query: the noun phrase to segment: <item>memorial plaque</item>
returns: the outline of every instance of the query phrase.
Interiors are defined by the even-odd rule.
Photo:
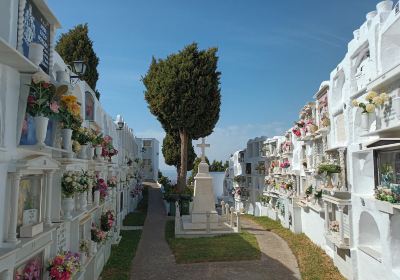
[[[37,43],[41,44],[44,48],[43,55],[43,60],[40,66],[44,72],[49,73],[49,67],[50,45],[50,24],[37,7],[32,0],[26,0],[26,3],[23,14],[23,22],[22,47],[23,56],[28,57],[29,55],[29,47],[31,43]]]

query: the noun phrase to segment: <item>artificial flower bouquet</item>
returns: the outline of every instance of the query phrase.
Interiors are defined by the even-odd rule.
[[[72,171],[68,171],[63,174],[61,181],[62,192],[65,197],[69,198],[73,196],[81,187],[80,185],[80,181],[81,177],[80,172]]]
[[[110,210],[105,211],[107,212],[102,213],[100,220],[101,227],[100,225],[101,230],[105,232],[109,232],[114,224],[115,220],[115,216],[114,211]]]
[[[49,261],[49,267],[46,269],[49,271],[49,275],[50,279],[55,280],[69,280],[79,271],[80,267],[80,257],[78,253],[72,253],[68,251],[66,252],[61,252],[54,257],[54,258]]]
[[[18,270],[16,270],[15,275],[15,280],[37,280],[41,279],[42,273],[42,263],[38,258],[34,258],[34,259],[30,261],[24,266],[22,271]]]
[[[383,104],[389,100],[389,96],[385,93],[383,93],[379,94],[373,91],[372,91],[367,94],[365,98],[367,102],[366,103],[362,102],[358,102],[355,98],[352,102],[353,107],[358,107],[363,109],[362,113],[370,113],[374,112],[376,107],[382,106]]]
[[[113,188],[115,188],[117,185],[117,177],[115,176],[111,176],[113,177],[109,178],[107,182],[108,186],[108,187]]]
[[[77,190],[79,193],[83,193],[87,191],[89,187],[89,184],[92,184],[94,176],[93,172],[92,171],[88,171],[82,170],[80,174],[79,181],[79,186],[77,189]]]
[[[329,223],[329,227],[330,231],[335,232],[339,232],[339,222],[337,221],[332,221]]]
[[[114,148],[113,144],[112,143],[112,137],[108,135],[107,135],[103,138],[102,149],[102,156],[105,157],[109,157],[107,158],[111,159],[111,157],[116,155],[118,154],[118,150]]]
[[[61,96],[59,119],[63,128],[66,129],[71,129],[76,131],[80,129],[82,123],[82,119],[80,115],[80,106],[77,101],[76,97],[72,95],[63,95],[65,96]]]
[[[34,117],[36,116],[51,117],[56,116],[59,112],[59,103],[57,99],[56,90],[55,85],[51,84],[48,77],[40,72],[38,72],[32,76],[31,84],[26,85],[30,87],[30,91],[28,97],[27,106],[27,110],[28,114]]]
[[[107,197],[108,193],[108,186],[106,182],[103,178],[96,177],[96,185],[94,187],[94,191],[99,191],[100,193],[100,199],[103,200]]]
[[[94,138],[96,137],[95,133],[92,129],[83,127],[79,127],[76,131],[75,129],[72,136],[72,139],[76,140],[80,145],[86,145],[93,142]]]
[[[97,243],[102,243],[106,241],[107,237],[107,233],[98,228],[94,223],[92,223],[91,234],[91,240]]]
[[[89,240],[80,240],[79,247],[79,251],[80,253],[85,255],[88,256],[89,254]]]
[[[280,168],[286,169],[290,167],[290,162],[287,160],[283,161],[280,165]]]
[[[379,187],[375,189],[375,198],[379,200],[384,201],[391,203],[399,203],[400,201],[400,195],[394,192],[393,191],[392,189],[387,187],[379,186]]]

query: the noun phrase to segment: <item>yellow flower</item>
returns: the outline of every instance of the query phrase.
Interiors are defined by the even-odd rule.
[[[357,100],[355,98],[352,102],[352,106],[354,107],[358,107],[359,105]]]
[[[389,99],[389,97],[387,93],[381,93],[380,96],[382,98],[383,102],[387,102]]]
[[[379,96],[377,96],[373,98],[372,103],[377,106],[379,106],[383,104],[384,102],[384,100]]]
[[[372,101],[374,97],[375,98],[378,94],[376,92],[372,91],[371,91],[367,94],[366,99],[368,101]]]
[[[373,104],[367,104],[366,106],[366,110],[368,113],[372,113],[375,109],[375,105]]]

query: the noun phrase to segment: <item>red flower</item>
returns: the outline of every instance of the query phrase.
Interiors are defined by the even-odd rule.
[[[45,82],[41,82],[41,86],[46,89],[50,87],[50,84]]]
[[[28,98],[28,104],[31,106],[35,104],[36,103],[36,99],[35,96],[31,95],[29,95]]]

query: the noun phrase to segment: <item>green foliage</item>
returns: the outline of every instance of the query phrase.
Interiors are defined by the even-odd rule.
[[[177,263],[194,263],[205,262],[228,261],[253,260],[260,259],[261,253],[255,236],[247,232],[243,232],[239,234],[230,234],[213,237],[189,238],[175,238],[174,233],[174,220],[166,222],[165,237],[175,257]]]
[[[227,167],[226,168],[226,164],[225,162],[225,166],[222,161],[218,161],[214,160],[213,161],[210,166],[210,172],[223,172],[225,171]]]
[[[162,153],[164,157],[166,165],[171,165],[176,167],[179,172],[180,165],[180,157],[181,143],[179,135],[179,132],[168,132],[163,140],[162,149]],[[189,140],[187,149],[188,154],[187,163],[187,170],[189,171],[193,169],[194,161],[196,158],[196,154],[191,140]]]
[[[318,167],[318,174],[321,174],[326,172],[327,174],[340,173],[341,171],[341,167],[339,165],[331,163],[321,163]]]
[[[140,230],[126,230],[128,231],[121,230],[121,234],[122,238],[119,245],[113,245],[110,257],[101,274],[101,279],[106,280],[126,280],[130,279],[130,274],[132,261],[134,257],[141,237],[142,231]]]
[[[89,34],[88,24],[86,23],[84,24],[80,24],[71,29],[67,32],[61,35],[57,42],[55,49],[60,55],[62,57],[66,64],[72,65],[74,61],[78,60],[82,60],[86,62],[88,66],[85,73],[82,77],[95,92],[97,97],[101,96],[96,89],[96,84],[98,80],[99,76],[97,69],[99,63],[99,59],[94,51],[93,46],[93,41],[89,38]]]
[[[145,98],[149,105],[150,112],[157,117],[163,127],[167,132],[172,131],[179,131],[181,142],[181,170],[179,173],[179,187],[183,189],[186,184],[186,176],[187,148],[189,139],[197,139],[211,134],[219,118],[221,98],[220,91],[220,74],[217,70],[218,57],[216,55],[217,51],[216,47],[205,50],[199,50],[197,44],[193,43],[177,53],[169,55],[166,59],[157,59],[153,58],[148,71],[143,79],[145,89]]]
[[[190,176],[188,180],[188,184],[191,185],[195,184],[194,183],[194,177],[197,175],[198,171],[198,167],[201,161],[201,158],[196,158],[194,161],[193,168]],[[209,159],[206,157],[205,158],[206,162],[209,166]]]

